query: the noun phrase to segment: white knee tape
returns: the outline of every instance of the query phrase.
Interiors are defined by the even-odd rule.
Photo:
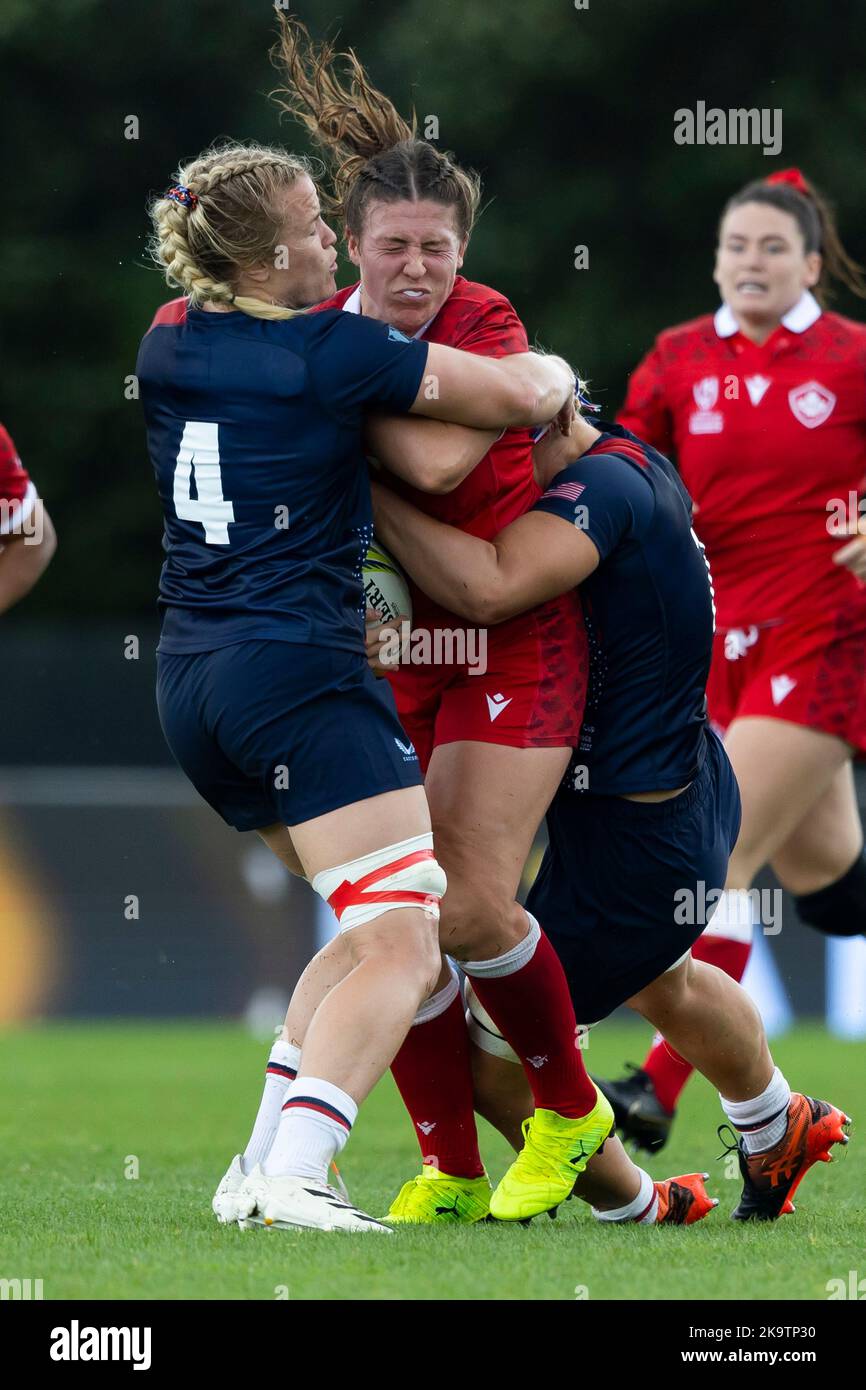
[[[420,908],[438,921],[440,900],[447,886],[446,876],[434,856],[432,833],[426,833],[385,847],[370,854],[319,873],[312,880],[313,889],[332,907],[338,918],[342,932],[368,922],[394,909]]]
[[[485,1052],[516,1064],[520,1065],[520,1060],[509,1044],[499,1031],[492,1019],[480,1003],[468,977],[465,982],[464,996],[467,1008],[467,1025],[473,1043]]]

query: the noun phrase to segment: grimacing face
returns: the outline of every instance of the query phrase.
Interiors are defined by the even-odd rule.
[[[458,272],[462,265],[468,238],[461,239],[456,227],[455,208],[426,198],[418,201],[373,202],[366,207],[361,235],[346,233],[349,258],[359,268],[362,286],[362,309],[364,313],[388,322],[410,336],[436,315],[451,292]]]
[[[734,208],[725,216],[720,232],[713,278],[738,321],[774,328],[800,298],[803,292],[816,284],[820,275],[821,259],[819,252],[806,253],[803,236],[796,219],[790,214],[765,203],[751,202]]]

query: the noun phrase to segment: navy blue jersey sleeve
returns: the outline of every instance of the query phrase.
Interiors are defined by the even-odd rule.
[[[381,321],[333,309],[312,317],[311,322],[316,327],[308,344],[306,357],[310,383],[323,408],[344,421],[355,421],[362,410],[379,407],[399,412],[407,412],[416,398],[425,370],[429,348],[426,342],[411,339]]]
[[[582,529],[591,538],[603,561],[620,541],[641,532],[651,520],[654,509],[654,494],[651,482],[630,462],[611,453],[583,456],[557,474],[533,508],[559,516]]]

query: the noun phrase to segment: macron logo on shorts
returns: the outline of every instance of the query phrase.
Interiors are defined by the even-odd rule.
[[[797,683],[786,675],[777,676],[771,677],[771,689],[773,702],[777,707],[788,696],[795,687]]]
[[[491,722],[494,722],[499,715],[512,701],[513,697],[506,698],[500,693],[491,696],[487,693],[486,698]]]

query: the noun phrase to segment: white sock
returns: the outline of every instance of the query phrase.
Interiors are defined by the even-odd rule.
[[[244,1173],[249,1174],[255,1165],[262,1162],[267,1156],[278,1128],[283,1103],[288,1087],[294,1080],[300,1063],[301,1049],[293,1044],[280,1040],[272,1046],[269,1056],[263,1093],[251,1136],[242,1155],[241,1164]]]
[[[345,1146],[357,1115],[358,1106],[348,1094],[333,1084],[318,1078],[302,1076],[291,1083],[284,1103],[277,1133],[261,1169],[266,1176],[290,1175],[327,1183],[329,1166],[335,1155]]]
[[[459,982],[456,972],[450,967],[449,981],[441,990],[427,998],[420,1007],[413,1020],[412,1026],[420,1025],[429,1022],[443,1014],[451,1005],[459,992]]]
[[[532,914],[526,912],[529,924],[527,934],[517,945],[499,957],[484,961],[463,962],[462,967],[466,976],[482,978],[500,978],[516,973],[528,964],[535,952],[541,933],[539,924]]]
[[[752,890],[728,889],[723,891],[702,936],[716,937],[750,944],[754,937],[754,927],[760,924],[760,916]]]
[[[789,1084],[777,1066],[766,1089],[757,1097],[742,1102],[729,1101],[720,1095],[721,1106],[731,1123],[742,1134],[744,1149],[749,1153],[762,1152],[774,1146],[784,1135],[788,1121],[788,1111],[791,1095]]]
[[[653,1180],[645,1170],[640,1169],[641,1184],[637,1195],[632,1201],[617,1209],[602,1211],[592,1207],[592,1214],[598,1221],[619,1223],[628,1222],[636,1222],[640,1224],[655,1224],[658,1210],[658,1198]]]

